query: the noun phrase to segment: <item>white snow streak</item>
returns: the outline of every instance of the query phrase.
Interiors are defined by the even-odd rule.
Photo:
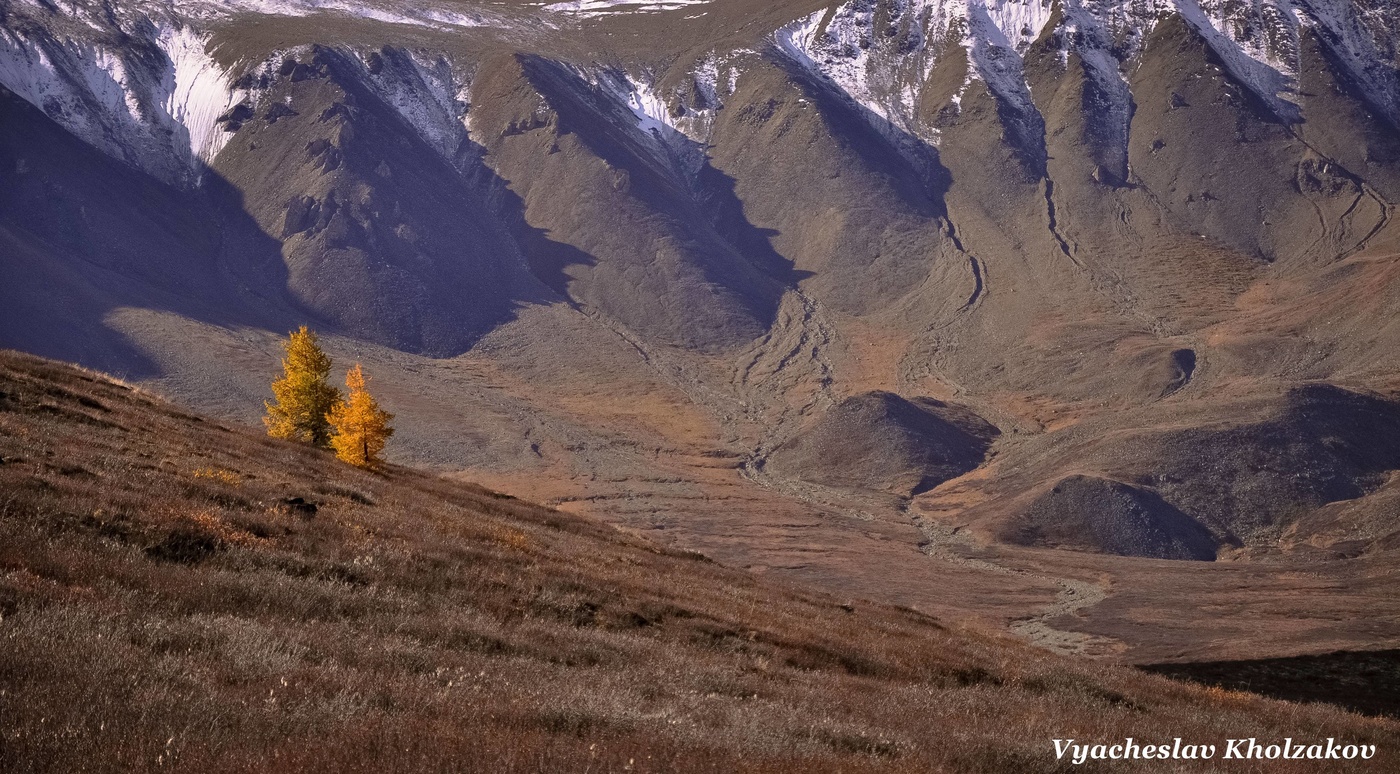
[[[571,0],[573,1],[552,3],[544,6],[543,10],[553,13],[559,13],[588,18],[594,18],[619,13],[651,13],[678,10],[691,6],[707,4],[711,0],[665,0],[661,3],[654,0]]]
[[[0,82],[80,138],[111,155],[173,184],[188,185],[197,182],[199,163],[210,161],[226,141],[215,122],[235,101],[226,73],[205,53],[206,40],[187,28],[155,27],[150,42],[165,54],[165,61],[152,64],[146,59],[127,60],[122,53],[89,42],[46,38],[29,39],[16,32],[0,29]]]
[[[217,3],[199,1],[179,3],[193,12],[196,8],[200,17],[216,17],[236,13],[252,13],[270,16],[305,17],[329,13],[390,24],[419,27],[446,31],[490,25],[494,22],[480,15],[465,13],[445,7],[437,7],[424,3],[388,3],[354,2],[347,0],[223,0]]]
[[[1053,0],[853,0],[799,19],[773,33],[774,43],[791,58],[825,77],[882,122],[935,144],[937,133],[922,126],[921,92],[937,60],[957,45],[965,49],[970,63],[965,85],[980,79],[999,102],[1020,111],[1035,111],[1021,59],[1032,44],[1048,35],[1065,62],[1076,53],[1107,102],[1113,121],[1126,116],[1132,102],[1125,76],[1156,24],[1176,14],[1213,50],[1235,83],[1255,94],[1287,121],[1301,118],[1297,92],[1303,34],[1315,32],[1377,112],[1400,124],[1400,74],[1395,57],[1400,11],[1394,3],[1365,5],[1349,0],[1063,0],[1059,29],[1048,30]],[[213,160],[229,138],[216,119],[248,95],[234,92],[228,76],[205,52],[204,22],[240,14],[306,17],[325,13],[443,31],[506,23],[484,11],[470,11],[432,0],[410,3],[375,0],[183,0],[148,5],[132,0],[114,4],[120,31],[165,56],[153,58],[126,44],[119,49],[96,41],[112,39],[112,23],[85,6],[11,6],[17,15],[39,23],[0,29],[0,81],[93,146],[172,183],[194,184],[202,162]],[[433,147],[451,159],[461,152],[468,134],[467,79],[445,62],[414,54],[379,76],[368,77]],[[600,79],[631,110],[642,132],[704,143],[720,102],[734,91],[742,70],[738,51],[703,59],[694,69],[693,106],[656,91],[652,77]],[[550,26],[551,18],[658,12],[705,5],[712,0],[572,0],[534,3],[536,21]],[[45,17],[60,19],[64,35],[16,31],[49,29]]]
[[[984,80],[993,92],[1025,109],[1033,109],[1023,75],[1020,54],[1042,34],[1051,16],[1050,0],[886,0],[889,29],[874,29],[875,3],[868,0],[854,0],[829,13],[823,10],[796,21],[775,33],[775,42],[792,57],[829,78],[856,101],[892,125],[936,143],[936,137],[922,129],[915,118],[919,93],[939,55],[949,45],[963,45],[973,66],[969,77]],[[903,49],[889,51],[892,30]]]
[[[1235,79],[1265,101],[1278,116],[1296,120],[1299,115],[1297,106],[1289,98],[1295,90],[1297,66],[1297,19],[1292,17],[1291,40],[1270,45],[1257,34],[1253,33],[1254,26],[1238,24],[1219,15],[1218,10],[1210,11],[1196,0],[1175,0],[1176,11],[1200,34],[1217,54]],[[1259,11],[1272,10],[1274,22],[1283,23],[1277,2],[1266,2]]]
[[[393,106],[430,146],[451,163],[461,164],[469,136],[468,116],[470,79],[445,58],[432,59],[416,53],[386,51],[381,55],[384,61],[380,73],[372,75],[366,69],[364,76],[388,103]]]
[[[1066,0],[1058,30],[1062,64],[1074,49],[1108,98],[1123,106],[1130,104],[1124,73],[1158,22],[1173,14],[1184,20],[1219,57],[1231,77],[1287,120],[1298,120],[1297,89],[1303,29],[1312,27],[1330,46],[1343,66],[1391,121],[1400,122],[1400,78],[1395,63],[1398,10],[1385,5],[1368,8],[1345,0]],[[794,21],[774,34],[774,42],[790,56],[827,77],[860,104],[894,124],[917,133],[912,121],[918,91],[947,45],[963,45],[972,65],[968,78],[984,81],[995,96],[1019,110],[1033,109],[1021,59],[1031,44],[1046,34],[1052,11],[1051,0],[852,0],[830,11],[823,10]],[[882,6],[887,28],[875,30],[876,4]],[[889,40],[903,41],[904,49],[891,50]],[[951,101],[960,105],[961,91]]]
[[[1373,102],[1392,123],[1400,124],[1400,74],[1394,64],[1397,56],[1395,34],[1400,31],[1400,11],[1392,10],[1388,16],[1379,9],[1361,10],[1356,3],[1345,0],[1297,0],[1296,13],[1303,25],[1314,28],[1320,36],[1331,44],[1343,67],[1364,89]]]
[[[205,53],[207,41],[187,28],[162,30],[157,39],[170,60],[172,65],[160,83],[166,94],[164,102],[165,116],[186,135],[191,157],[210,162],[228,141],[229,135],[217,125],[216,120],[231,108],[241,95],[235,94],[227,73]]]

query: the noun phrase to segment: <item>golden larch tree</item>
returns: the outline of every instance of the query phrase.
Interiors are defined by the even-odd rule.
[[[361,365],[357,363],[347,374],[346,385],[349,390],[348,397],[333,407],[328,418],[333,430],[331,444],[340,460],[362,467],[372,467],[380,464],[379,454],[383,451],[387,440],[394,432],[389,423],[393,415],[381,409],[366,387],[367,380],[363,373]]]
[[[327,382],[333,362],[319,346],[317,335],[303,324],[298,331],[290,333],[284,346],[286,355],[282,362],[284,375],[271,384],[275,401],[265,403],[267,414],[263,419],[270,436],[311,444],[323,448],[330,448],[331,430],[327,414],[341,399],[341,392]]]

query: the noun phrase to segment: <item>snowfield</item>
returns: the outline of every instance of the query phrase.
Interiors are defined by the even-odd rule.
[[[1029,114],[1035,110],[1024,74],[1023,56],[1032,43],[1050,34],[1059,42],[1062,64],[1072,50],[1083,60],[1104,93],[1112,95],[1116,112],[1126,115],[1130,101],[1124,76],[1148,35],[1162,19],[1176,14],[1195,30],[1222,61],[1232,78],[1267,104],[1284,121],[1302,119],[1295,101],[1303,32],[1309,28],[1334,45],[1347,72],[1368,91],[1391,121],[1400,120],[1400,78],[1394,65],[1395,21],[1379,8],[1363,9],[1345,0],[1266,0],[1248,5],[1222,0],[1117,0],[1113,2],[1064,1],[1064,14],[1056,29],[1050,30],[1051,4],[1048,0],[890,0],[886,30],[875,30],[876,2],[853,0],[831,10],[819,10],[776,31],[773,41],[793,59],[830,80],[857,102],[891,124],[936,141],[936,136],[921,132],[914,118],[921,86],[948,45],[962,46],[971,65],[966,84],[980,79],[997,99],[1015,111]],[[886,41],[899,32],[904,49],[891,52]],[[961,92],[951,98],[955,108],[961,101]]]

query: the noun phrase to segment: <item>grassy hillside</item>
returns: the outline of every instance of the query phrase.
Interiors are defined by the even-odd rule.
[[[365,472],[339,464],[328,455],[188,414],[146,393],[69,367],[14,353],[0,353],[0,768],[4,771],[886,771],[1058,771],[1051,738],[1219,741],[1227,737],[1345,739],[1379,746],[1371,771],[1395,765],[1400,724],[1319,705],[1298,705],[1183,684],[1105,664],[1059,658],[992,635],[948,626],[915,611],[805,593],[654,545],[593,522],[413,471]],[[1230,771],[1269,771],[1266,761],[1232,766]],[[1296,771],[1336,770],[1295,761]]]

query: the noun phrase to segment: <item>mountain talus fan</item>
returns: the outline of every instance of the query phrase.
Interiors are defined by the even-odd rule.
[[[286,356],[282,363],[285,375],[271,383],[275,401],[265,403],[267,414],[264,418],[270,436],[330,448],[331,430],[328,414],[341,399],[341,392],[327,382],[332,362],[319,346],[317,335],[303,325],[299,330],[291,333],[285,345]]]
[[[383,450],[387,440],[394,432],[389,423],[393,415],[381,409],[376,401],[366,389],[366,378],[358,362],[347,374],[346,383],[349,393],[348,397],[334,406],[327,417],[334,433],[331,439],[331,444],[340,460],[362,467],[372,467],[380,464],[379,455]]]

